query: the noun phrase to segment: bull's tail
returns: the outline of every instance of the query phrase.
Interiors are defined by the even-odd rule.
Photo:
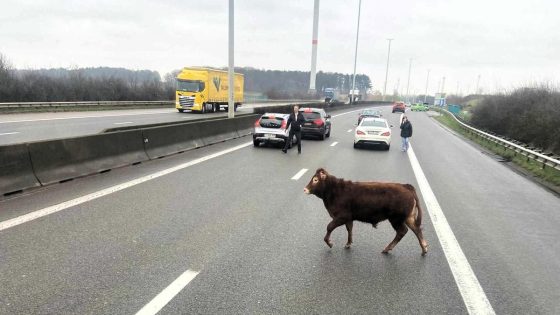
[[[417,227],[419,228],[421,227],[422,219],[422,208],[421,208],[419,199],[417,195],[416,190],[413,185],[408,184],[403,185],[412,192],[414,197],[417,210],[417,216],[415,222]]]

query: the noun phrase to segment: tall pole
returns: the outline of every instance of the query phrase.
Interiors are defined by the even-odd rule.
[[[391,41],[394,39],[387,39],[388,41],[388,53],[387,57],[386,74],[384,87],[383,98],[383,102],[385,99],[386,91],[388,75],[389,61],[390,55]]]
[[[355,48],[355,54],[354,67],[352,83],[352,87],[350,95],[350,104],[354,104],[354,95],[353,95],[355,87],[356,68],[357,60],[358,43],[359,33],[360,17],[361,9],[361,0],[359,0],[358,16],[357,27],[356,39]]]
[[[317,55],[318,33],[319,8],[319,0],[314,0],[314,11],[313,24],[312,47],[312,57],[311,62],[310,81],[309,92],[310,94],[315,92],[316,86],[315,88],[316,82],[316,71]]]
[[[443,94],[444,92],[445,83],[445,79],[446,79],[444,75],[442,79],[441,89],[440,93]]]
[[[409,65],[408,78],[407,82],[406,97],[407,102],[410,102],[409,91],[410,78],[411,72],[411,68],[412,58],[410,58],[409,61]]]
[[[235,114],[234,113],[235,108],[234,95],[235,86],[234,83],[234,0],[229,0],[229,24],[228,41],[229,45],[228,52],[229,59],[228,66],[228,118],[234,118]]]
[[[479,94],[479,86],[481,75],[479,74],[478,76],[476,88],[475,94]]]
[[[428,69],[427,77],[426,82],[426,86],[424,100],[424,104],[427,100],[427,96],[428,86],[429,81],[430,69]]]

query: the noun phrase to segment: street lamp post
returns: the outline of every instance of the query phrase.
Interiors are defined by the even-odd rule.
[[[386,40],[388,40],[388,54],[387,58],[386,73],[384,88],[383,97],[383,101],[385,100],[386,92],[387,83],[388,75],[389,61],[390,53],[391,43],[393,39],[391,38],[390,38]]]
[[[228,118],[234,118],[235,114],[234,113],[235,108],[234,95],[235,86],[234,83],[234,0],[229,0],[229,22],[228,41],[229,45],[228,50],[228,85]]]
[[[358,16],[357,27],[356,39],[355,48],[355,54],[354,67],[352,83],[352,88],[349,94],[350,94],[350,104],[354,104],[354,95],[353,95],[355,87],[356,66],[357,62],[358,41],[359,35],[360,16],[361,10],[361,0],[359,0]]]
[[[312,47],[312,54],[311,65],[310,78],[309,93],[314,93],[316,88],[316,71],[317,55],[318,35],[318,31],[319,9],[319,0],[314,0],[314,11],[313,24]]]
[[[409,65],[408,78],[407,82],[406,97],[407,102],[410,102],[409,90],[410,78],[411,72],[411,68],[412,58],[410,58],[409,61]]]
[[[427,99],[428,84],[429,82],[430,69],[428,69],[427,77],[426,82],[425,94],[424,99],[424,103],[426,103]]]

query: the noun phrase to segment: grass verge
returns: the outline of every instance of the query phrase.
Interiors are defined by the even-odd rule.
[[[560,170],[558,170],[549,166],[544,166],[544,169],[542,163],[528,158],[508,148],[506,148],[488,140],[480,137],[468,132],[452,117],[445,113],[441,113],[440,117],[435,115],[434,119],[466,138],[486,149],[491,152],[504,158],[505,160],[513,162],[514,164],[548,184],[553,186],[551,188],[560,193]]]

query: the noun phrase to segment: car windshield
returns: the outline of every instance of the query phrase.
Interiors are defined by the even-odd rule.
[[[364,110],[362,113],[362,115],[379,115],[380,113],[379,111],[375,110]]]
[[[320,119],[321,117],[320,113],[316,112],[302,112],[305,119],[308,120],[313,120]]]
[[[363,122],[362,120],[361,126],[368,127],[386,127],[386,125],[385,121],[379,120],[364,120]]]
[[[272,115],[264,115],[263,117],[262,115],[260,122],[260,126],[266,128],[280,128],[282,124],[283,118],[281,117],[276,116]]]
[[[199,92],[204,89],[204,85],[201,81],[181,80],[177,80],[177,90],[179,91],[192,92]]]

